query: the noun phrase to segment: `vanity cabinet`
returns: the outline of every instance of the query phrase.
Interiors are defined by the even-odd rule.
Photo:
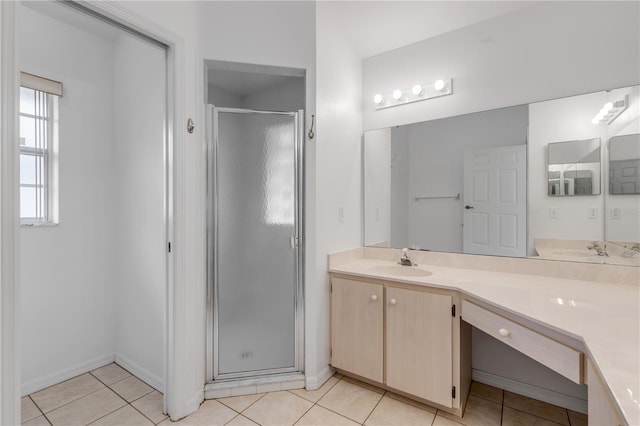
[[[460,322],[453,309],[455,301],[453,294],[420,286],[412,286],[379,280],[364,281],[332,276],[331,305],[331,365],[342,372],[414,398],[421,401],[460,415],[470,382],[470,377],[461,387]],[[470,354],[463,358],[469,360]]]
[[[331,322],[332,326],[331,341],[332,352],[331,357],[333,366],[373,381],[383,382],[383,285],[340,279],[332,279],[332,299]]]
[[[453,318],[452,313],[452,296],[388,287],[386,295],[386,340],[387,354],[386,363],[387,369],[386,384],[390,387],[448,407],[452,407],[452,382],[453,378],[452,335]]]

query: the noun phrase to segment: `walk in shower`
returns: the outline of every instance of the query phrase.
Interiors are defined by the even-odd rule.
[[[208,105],[208,202],[208,304],[207,380],[211,382],[263,377],[303,371],[303,367],[302,220],[303,193],[302,146],[303,111],[283,112],[235,108],[220,108]]]

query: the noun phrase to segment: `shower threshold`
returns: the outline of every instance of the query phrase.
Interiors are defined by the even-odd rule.
[[[266,392],[297,389],[301,389],[305,387],[305,378],[304,373],[297,372],[293,373],[279,374],[250,378],[243,378],[209,382],[205,386],[205,399],[223,398],[233,396],[248,395]]]

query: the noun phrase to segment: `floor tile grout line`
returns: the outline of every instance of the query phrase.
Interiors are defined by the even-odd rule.
[[[501,410],[500,425],[502,425],[504,420],[504,408],[505,394],[504,390],[500,393],[502,393],[501,404]]]
[[[140,413],[143,417],[147,418],[153,425],[156,425],[160,423],[170,416],[168,416],[168,415],[163,412],[162,411],[163,418],[158,422],[157,423],[154,421],[148,416],[136,407],[131,403],[129,403],[133,409]],[[142,397],[138,399],[133,402],[140,400],[139,399],[145,398],[143,397]],[[154,392],[150,392],[149,394],[145,395],[146,396]],[[157,391],[157,390],[154,389],[154,391]],[[162,395],[159,391],[158,392]]]
[[[28,398],[32,401],[32,402],[36,408],[41,414],[41,415],[46,417],[44,412],[35,402],[31,396],[31,394],[25,396]]]
[[[77,401],[88,396],[105,389],[110,389],[106,386],[102,388],[91,392],[80,397],[70,401],[51,410],[45,413],[43,410],[41,410],[45,416],[59,409]],[[40,408],[39,405],[38,408]]]
[[[107,387],[110,390],[115,394],[122,400],[124,401],[125,405],[119,407],[113,410],[94,420],[87,425],[87,426],[119,410],[123,408],[127,405],[129,405],[129,403],[123,398],[118,394],[109,388]]]
[[[523,411],[523,410],[508,406],[504,406],[512,410],[529,415],[538,419],[541,419],[558,426],[567,426],[561,424],[554,420],[544,417],[542,417],[536,414],[532,413],[528,411]]]
[[[340,382],[342,378],[336,380],[336,383],[335,383],[330,387],[319,397],[317,401],[313,401],[301,396],[294,393],[293,390],[301,390],[299,389],[292,389],[286,390],[289,392],[308,401],[313,403],[314,405],[328,393],[334,387]],[[313,391],[307,391],[310,392],[314,392],[319,390],[323,387],[321,385],[321,387]],[[302,388],[302,390],[307,390],[303,388]],[[333,377],[332,375],[330,378]]]
[[[387,392],[385,389],[380,398],[376,403],[372,410],[369,413],[365,419],[361,424],[364,425],[371,415],[375,410],[378,406],[384,397],[387,393]]]

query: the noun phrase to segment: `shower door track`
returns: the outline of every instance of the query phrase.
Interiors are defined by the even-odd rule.
[[[304,111],[290,112],[266,111],[249,109],[217,107],[207,104],[207,147],[207,290],[206,327],[206,382],[210,383],[275,377],[279,376],[288,377],[296,373],[302,373],[304,369],[304,222]],[[295,328],[294,345],[294,366],[290,367],[262,370],[257,370],[220,374],[218,362],[219,337],[218,322],[218,283],[216,270],[218,249],[217,244],[218,227],[217,208],[217,172],[216,167],[218,144],[218,112],[228,113],[290,116],[294,118],[295,139],[294,148],[295,190],[294,214],[296,225],[292,243],[295,247],[296,253],[295,271],[296,275],[294,313]]]

